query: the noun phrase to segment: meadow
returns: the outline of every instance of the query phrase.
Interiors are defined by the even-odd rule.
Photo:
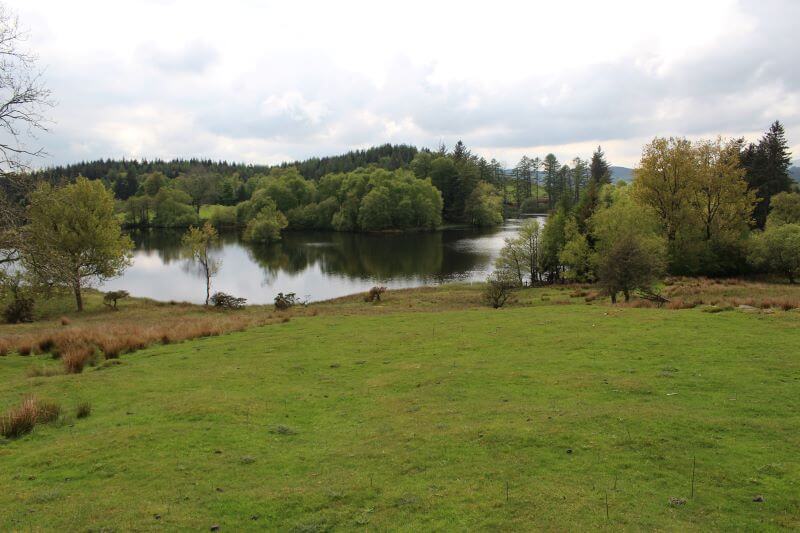
[[[544,529],[774,530],[800,528],[800,414],[800,312],[782,304],[798,296],[795,287],[764,285],[761,293],[738,282],[675,282],[670,291],[698,306],[686,309],[651,308],[645,301],[611,307],[589,288],[552,287],[522,290],[512,305],[492,311],[481,302],[481,284],[389,292],[380,304],[368,304],[358,295],[278,313],[266,308],[250,308],[242,314],[265,324],[181,342],[157,343],[73,374],[31,377],[31,367],[62,368],[49,354],[0,357],[0,409],[12,408],[30,396],[61,406],[61,416],[20,437],[0,441],[0,528],[4,530],[255,529],[307,531],[350,530],[497,530]],[[42,321],[67,329],[144,316],[154,308],[189,321],[215,314],[195,307],[131,300],[117,313],[97,308],[63,326],[55,315]],[[32,334],[37,325],[0,327],[2,337]],[[91,405],[90,415],[78,417],[79,406]],[[732,301],[748,293],[754,305]]]

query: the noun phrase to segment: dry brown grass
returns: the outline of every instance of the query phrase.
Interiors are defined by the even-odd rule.
[[[711,305],[724,307],[729,306],[735,307],[746,306],[764,309],[780,309],[787,311],[800,308],[800,287],[782,283],[769,283],[758,281],[752,281],[735,278],[725,279],[693,278],[675,277],[666,281],[663,294],[673,302],[678,302],[666,307],[673,309],[687,308],[680,305]]]
[[[228,313],[206,310],[198,306],[176,306],[179,310],[188,311],[165,314],[158,306],[152,306],[152,316],[141,316],[141,312],[127,318],[122,311],[104,316],[105,320],[98,320],[96,316],[80,322],[76,320],[67,327],[42,327],[36,332],[10,335],[2,341],[6,353],[16,352],[22,355],[49,353],[55,358],[61,358],[66,373],[80,373],[94,358],[96,353],[107,359],[114,359],[123,354],[135,352],[154,344],[170,344],[196,338],[216,336],[226,333],[243,330],[256,326],[288,321],[290,315],[275,317],[262,313]]]
[[[8,355],[11,350],[11,342],[6,339],[0,339],[0,357]]]
[[[71,324],[71,320],[68,318],[64,316],[62,316],[59,320],[59,321],[62,326],[66,326]]]
[[[61,354],[61,358],[65,373],[70,374],[77,374],[82,373],[86,365],[93,361],[95,354],[94,348],[90,346],[71,346]]]
[[[57,403],[46,401],[41,401],[32,396],[24,399],[19,406],[9,409],[5,414],[0,417],[0,435],[9,438],[18,438],[32,431],[37,423],[45,423],[52,422],[58,419],[61,413],[61,408]]]

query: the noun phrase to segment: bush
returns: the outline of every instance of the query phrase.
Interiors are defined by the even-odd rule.
[[[284,310],[288,309],[292,307],[298,303],[295,293],[287,293],[285,296],[283,293],[279,293],[274,299],[275,305],[276,310]]]
[[[499,272],[495,272],[487,278],[486,287],[484,293],[484,297],[487,303],[496,309],[503,307],[510,298],[513,292],[517,287],[516,280],[511,277]]]
[[[30,298],[18,297],[11,301],[4,311],[3,313],[5,322],[12,324],[27,322],[33,322],[34,300]]]
[[[368,302],[381,301],[381,294],[386,293],[387,288],[383,286],[373,286],[369,291],[365,297],[364,301]]]
[[[243,309],[246,303],[246,298],[238,298],[223,292],[215,292],[210,298],[210,302],[214,307],[224,309]]]
[[[105,294],[103,300],[105,305],[114,309],[117,309],[117,300],[129,297],[129,293],[124,290],[119,290],[117,291],[111,291]]]

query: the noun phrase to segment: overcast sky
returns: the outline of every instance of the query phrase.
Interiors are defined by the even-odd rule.
[[[29,33],[27,46],[37,53],[56,102],[51,132],[40,139],[50,154],[45,165],[108,157],[166,158],[195,156],[259,163],[273,163],[391,142],[433,147],[462,140],[474,151],[512,166],[520,156],[554,153],[562,160],[588,156],[601,143],[612,164],[634,166],[645,142],[657,135],[759,137],[775,118],[784,122],[795,161],[800,158],[800,43],[797,37],[800,4],[797,0],[545,1],[440,2],[262,1],[248,0],[206,1],[156,0],[121,1],[7,0]]]

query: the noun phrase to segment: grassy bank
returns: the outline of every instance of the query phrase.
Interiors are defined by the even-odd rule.
[[[312,531],[363,529],[654,529],[677,530],[797,528],[800,524],[800,463],[796,451],[800,442],[800,312],[776,309],[772,312],[682,310],[612,307],[593,299],[591,290],[547,288],[522,291],[514,306],[496,311],[481,306],[479,285],[392,292],[376,307],[354,296],[293,311],[289,321],[177,344],[153,346],[121,358],[121,364],[76,375],[26,378],[31,365],[58,365],[46,355],[0,357],[0,408],[15,406],[27,395],[59,403],[66,416],[0,446],[0,526],[3,530],[52,529],[266,529]],[[694,299],[725,290],[737,295],[733,284],[717,291],[710,282]],[[73,412],[88,402],[92,415],[78,419]]]

